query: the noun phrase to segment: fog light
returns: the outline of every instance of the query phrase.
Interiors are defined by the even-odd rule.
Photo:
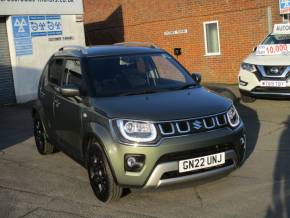
[[[240,145],[244,148],[242,149],[246,150],[246,137],[244,134],[244,136],[240,138]]]
[[[248,84],[248,83],[244,81],[239,77],[239,84],[242,86],[247,86]]]
[[[129,168],[132,168],[138,165],[135,157],[129,157],[127,160],[127,164]]]
[[[145,155],[139,154],[126,154],[125,157],[125,161],[124,159],[125,165],[125,171],[137,172],[141,171],[144,165],[145,161]]]
[[[245,144],[245,140],[244,137],[241,137],[240,140],[240,144],[243,145]]]

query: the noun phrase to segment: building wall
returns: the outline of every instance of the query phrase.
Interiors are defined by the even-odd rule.
[[[251,51],[253,47],[263,40],[269,30],[269,23],[268,10],[271,9],[272,23],[280,23],[282,19],[279,14],[278,0],[213,0],[209,1],[199,0],[102,0],[84,0],[86,40],[87,44],[107,44],[124,41],[130,41],[151,42],[165,49],[173,55],[173,48],[178,47],[182,48],[182,55],[177,59],[191,72],[200,72],[203,76],[203,81],[207,82],[222,83],[237,83],[237,76],[241,62]],[[221,55],[217,56],[205,56],[205,48],[203,22],[218,20],[221,46]],[[163,32],[178,30],[180,29],[187,29],[189,33],[177,35],[165,36]]]
[[[11,61],[13,72],[15,91],[17,103],[27,102],[36,98],[37,94],[37,89],[40,76],[43,69],[46,63],[54,52],[55,52],[60,48],[66,45],[85,45],[84,31],[83,22],[75,22],[75,15],[61,15],[62,23],[63,34],[61,37],[73,37],[73,40],[48,41],[48,38],[60,37],[58,36],[48,37],[47,36],[37,37],[32,37],[33,50],[33,54],[25,56],[16,56],[15,49],[13,34],[12,23],[11,17],[8,18],[7,23],[7,29],[9,42]]]

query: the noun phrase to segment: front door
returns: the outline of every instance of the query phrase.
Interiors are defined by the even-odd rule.
[[[48,135],[51,142],[56,142],[55,125],[55,96],[60,85],[61,79],[61,73],[63,68],[64,60],[62,59],[52,59],[45,68],[44,71],[39,90],[39,98],[43,106],[44,110],[44,117],[42,118]]]
[[[55,98],[56,104],[55,106],[56,134],[60,144],[63,146],[63,149],[70,153],[73,152],[72,155],[79,155],[81,147],[82,141],[82,111],[84,107],[82,100],[80,96],[74,97],[66,97],[58,93]],[[65,62],[64,72],[62,78],[61,86],[68,86],[81,87],[82,81],[82,76],[80,64],[80,61],[76,59],[66,59]]]

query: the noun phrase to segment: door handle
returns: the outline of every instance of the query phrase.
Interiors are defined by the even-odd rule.
[[[46,95],[46,93],[41,90],[40,91],[40,95],[41,97],[45,97]]]
[[[60,105],[60,101],[57,99],[55,99],[54,102],[55,107],[58,108]]]

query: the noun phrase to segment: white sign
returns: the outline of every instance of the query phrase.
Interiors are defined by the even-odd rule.
[[[164,32],[165,37],[166,36],[173,35],[183,34],[187,34],[188,32],[188,30],[186,29],[180,29],[182,30],[168,31]]]
[[[273,45],[260,45],[257,47],[256,54],[257,56],[261,56],[278,55],[289,55],[290,53],[290,44],[277,44]]]
[[[62,15],[69,14],[83,14],[83,5],[82,0],[24,0],[0,0],[0,15],[27,15],[34,14],[32,15],[44,14],[48,15],[51,14],[55,15],[56,14]]]
[[[290,34],[290,24],[286,23],[288,24],[275,24],[274,26],[273,33],[276,34]]]
[[[280,14],[290,14],[290,0],[279,0],[280,12]]]

